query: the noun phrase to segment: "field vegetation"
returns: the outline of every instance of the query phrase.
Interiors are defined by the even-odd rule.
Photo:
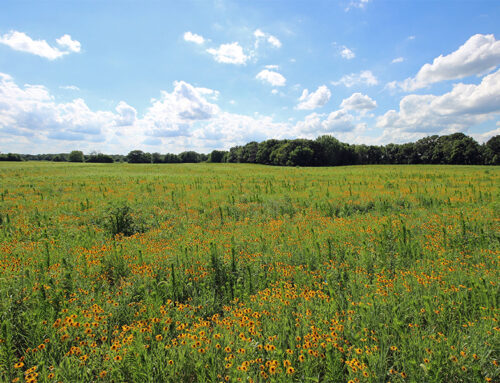
[[[11,382],[385,382],[500,382],[499,352],[500,168],[475,166],[389,165],[323,168],[277,167],[243,164],[105,164],[32,162],[0,163],[0,381]]]

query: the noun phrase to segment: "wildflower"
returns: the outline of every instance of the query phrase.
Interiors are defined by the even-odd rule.
[[[286,374],[292,375],[295,371],[295,369],[291,366],[289,366],[286,371],[288,373]]]

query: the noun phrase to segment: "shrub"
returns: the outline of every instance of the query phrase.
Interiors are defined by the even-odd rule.
[[[135,223],[131,213],[132,209],[126,204],[124,203],[119,205],[113,206],[108,210],[107,216],[105,220],[105,227],[107,230],[113,237],[119,234],[126,236],[131,236],[137,232]]]

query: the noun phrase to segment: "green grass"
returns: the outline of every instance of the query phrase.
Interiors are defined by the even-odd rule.
[[[238,164],[108,165],[27,162],[23,163],[0,163],[0,381],[56,381],[239,382],[480,382],[500,380],[499,347],[500,168],[496,167],[462,166],[360,166],[325,168],[285,168]]]

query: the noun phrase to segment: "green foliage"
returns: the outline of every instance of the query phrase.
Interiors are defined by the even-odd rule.
[[[86,162],[91,163],[113,163],[114,161],[113,157],[112,157],[109,155],[104,154],[100,153],[92,153],[94,154],[90,154],[86,159]]]
[[[23,160],[21,155],[19,154],[13,153],[1,154],[0,152],[0,161],[8,161],[19,162]]]
[[[132,215],[132,209],[125,203],[120,204],[115,204],[111,206],[108,210],[105,218],[104,219],[104,226],[110,234],[110,235],[114,237],[118,235],[130,236],[134,234],[138,231],[137,226]]]
[[[152,157],[150,153],[146,153],[140,150],[134,150],[130,152],[129,152],[126,158],[129,163],[151,163],[152,161]]]
[[[178,156],[180,160],[180,162],[185,163],[197,163],[202,161],[201,155],[200,154],[193,151],[187,151],[180,153]]]
[[[213,150],[210,154],[208,158],[208,162],[214,163],[218,163],[225,162],[225,156],[228,154],[225,151]]]
[[[84,155],[82,151],[78,151],[76,150],[70,153],[68,157],[69,162],[84,162]]]

